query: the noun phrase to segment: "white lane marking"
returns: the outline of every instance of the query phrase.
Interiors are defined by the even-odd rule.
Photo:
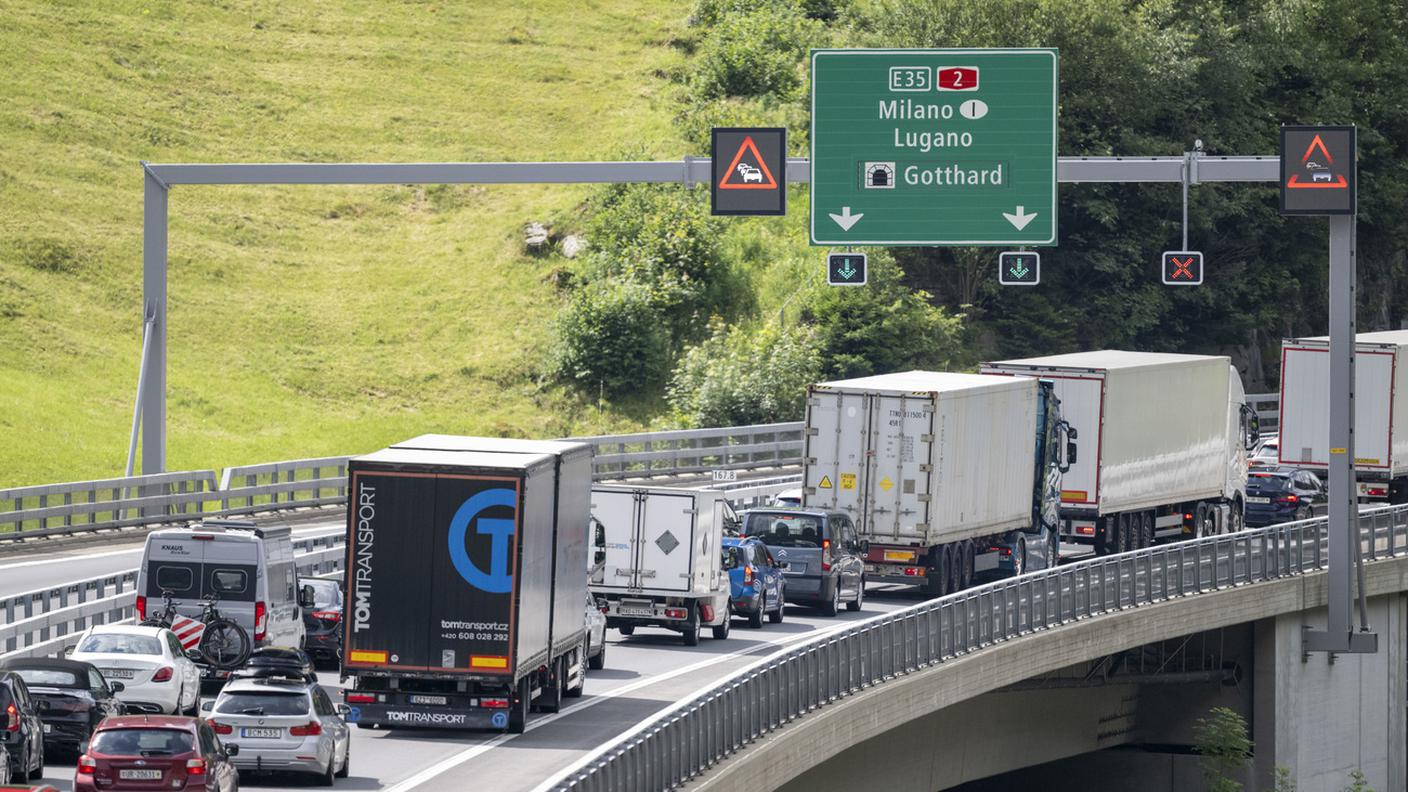
[[[791,643],[812,639],[843,630],[851,626],[849,621],[828,628],[789,636],[744,650],[712,657],[622,686],[562,709],[559,713],[536,717],[526,725],[525,733],[549,724],[560,718],[660,682],[705,668],[720,662],[760,653],[769,648],[781,648]],[[383,792],[406,792],[510,740],[522,736],[505,733],[453,755],[388,788]],[[687,700],[712,686],[713,682],[681,697],[680,700]]]

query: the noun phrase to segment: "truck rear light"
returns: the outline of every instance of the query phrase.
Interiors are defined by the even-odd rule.
[[[507,709],[510,704],[508,698],[485,698],[480,700],[481,706],[486,708]]]
[[[257,642],[263,641],[266,634],[266,626],[267,610],[266,603],[262,601],[256,601],[254,612],[254,640]]]
[[[173,678],[174,668],[169,666],[163,666],[154,673],[151,682],[165,682],[169,681]]]
[[[1368,496],[1373,497],[1382,497],[1388,494],[1388,487],[1383,487],[1369,486],[1366,490]]]
[[[362,693],[347,693],[344,698],[347,703],[357,704],[366,703],[375,703],[375,695]]]
[[[232,725],[220,723],[220,722],[211,720],[209,723],[216,734],[226,735],[234,733]]]
[[[318,721],[314,720],[303,725],[290,727],[289,732],[291,736],[316,736],[322,734],[321,724]]]
[[[77,775],[93,775],[96,768],[96,761],[85,754],[79,757],[77,765]]]
[[[1184,513],[1183,518],[1185,521],[1190,520],[1192,520],[1194,516],[1192,513]]]
[[[712,622],[714,619],[714,610],[712,606],[707,604],[700,604],[701,620],[707,622]]]
[[[682,608],[667,608],[664,610],[664,614],[667,618],[676,619],[683,619],[687,618],[687,610]]]
[[[198,758],[186,760],[186,771],[188,776],[204,776],[206,773],[206,763],[204,759]]]
[[[144,595],[138,595],[135,599],[135,611],[136,621],[140,623],[142,621],[146,619],[147,599]]]
[[[1076,533],[1080,535],[1093,536],[1095,532],[1095,527],[1092,525],[1078,525],[1076,528]]]
[[[827,539],[823,539],[822,543],[821,564],[822,571],[830,571],[831,567],[831,540]]]
[[[904,576],[921,577],[926,575],[926,569],[915,567],[907,567],[903,568]]]

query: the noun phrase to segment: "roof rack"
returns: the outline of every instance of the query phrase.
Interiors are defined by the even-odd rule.
[[[189,529],[194,530],[221,532],[233,530],[249,532],[260,538],[264,538],[265,532],[254,522],[247,520],[219,519],[204,519],[188,525]]]

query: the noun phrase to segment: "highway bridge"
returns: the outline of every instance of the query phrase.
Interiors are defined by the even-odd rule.
[[[878,784],[904,790],[945,790],[1067,760],[1138,782],[1139,789],[1177,788],[1197,775],[1187,751],[1193,723],[1213,705],[1228,705],[1247,716],[1257,743],[1253,775],[1262,780],[1279,764],[1295,771],[1302,789],[1340,789],[1348,775],[1345,745],[1356,745],[1355,762],[1382,791],[1404,789],[1408,652],[1408,511],[1394,507],[1361,514],[1370,614],[1382,644],[1377,655],[1327,657],[1301,653],[1301,629],[1324,622],[1325,520],[1313,520],[1081,561],[1066,551],[1068,564],[929,601],[908,590],[872,586],[864,612],[827,618],[806,608],[790,608],[785,623],[685,649],[671,633],[609,634],[607,669],[589,676],[586,696],[555,715],[536,715],[523,735],[354,729],[351,787],[367,789],[463,789],[467,782],[501,790],[656,790],[684,786],[712,789],[851,789]],[[136,564],[144,525],[193,517],[190,505],[294,523],[305,574],[335,568],[342,531],[337,469],[312,475],[307,465],[289,464],[202,478],[215,486],[124,481],[103,497],[25,494],[0,519],[47,542],[0,556],[0,653],[52,652],[86,624],[130,617],[131,583],[121,581]],[[728,484],[743,499],[765,497],[792,483],[782,427],[721,429],[712,437],[609,440],[598,445],[601,479],[646,473],[670,481],[713,487],[711,469],[734,469],[744,481]],[[70,789],[72,764],[51,761],[45,779],[60,789]],[[282,788],[292,781],[275,776],[252,776],[245,788]],[[323,684],[337,695],[336,674],[321,674]],[[1054,787],[1062,774],[1045,772],[1041,784]]]

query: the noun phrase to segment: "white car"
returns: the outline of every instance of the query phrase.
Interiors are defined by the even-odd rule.
[[[343,704],[335,704],[319,684],[294,675],[272,674],[253,678],[236,677],[225,685],[209,709],[207,720],[225,745],[239,745],[239,753],[230,760],[240,770],[275,770],[316,775],[324,786],[332,786],[334,778],[347,777],[350,765],[350,730],[343,716],[350,710]]]
[[[200,691],[200,671],[197,665],[184,654],[179,641],[171,630],[158,627],[107,625],[89,629],[79,639],[69,658],[90,663],[98,668],[106,679],[121,682],[124,688],[116,694],[131,713],[174,714],[197,715]]]
[[[588,667],[592,670],[599,670],[604,668],[606,649],[605,637],[606,629],[606,618],[601,608],[589,593],[586,602],[586,620],[588,636]]]
[[[1279,466],[1279,437],[1273,436],[1263,440],[1252,454],[1249,463],[1254,466]]]

